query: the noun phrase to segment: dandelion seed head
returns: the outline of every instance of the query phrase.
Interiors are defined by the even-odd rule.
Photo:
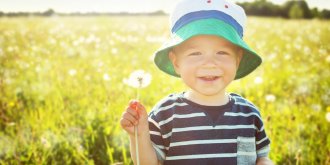
[[[115,41],[114,41],[110,39],[108,42],[111,46],[115,45]]]
[[[105,73],[104,75],[103,73],[103,78],[105,81],[109,81],[111,79],[109,75]]]
[[[311,107],[314,111],[318,111],[317,112],[321,110],[322,106],[321,108],[321,105],[317,104],[312,104]]]
[[[85,149],[84,148],[82,145],[77,145],[76,148],[77,146],[77,150],[79,153],[83,153]]]
[[[43,133],[40,138],[40,142],[43,146],[45,148],[51,148],[56,144],[60,141],[59,140],[57,136],[57,135],[50,131],[47,131]]]
[[[254,81],[255,84],[261,84],[263,81],[262,77],[259,76],[255,78]]]
[[[297,88],[297,92],[300,94],[307,94],[309,91],[309,87],[306,85],[302,85]]]
[[[50,38],[48,39],[48,43],[49,43],[53,45],[55,45],[57,43],[56,39],[52,38]]]
[[[8,126],[15,126],[17,124],[15,122],[12,122],[8,123]],[[10,105],[13,106],[15,105]]]
[[[40,140],[41,144],[46,148],[50,148],[51,146],[47,139],[45,137],[41,137]]]
[[[8,47],[7,48],[8,53],[9,52],[13,52],[14,51],[14,47],[10,46]]]
[[[308,47],[304,47],[304,51],[306,54],[310,54],[311,53],[311,49]]]
[[[101,61],[99,61],[97,65],[99,67],[103,67],[104,65],[105,64]]]
[[[70,69],[68,72],[69,75],[71,76],[75,76],[77,72],[75,69]]]
[[[322,49],[322,48],[318,50],[319,54],[325,55],[326,53],[327,55],[327,50],[326,49]],[[328,57],[330,57],[329,55]]]
[[[269,94],[265,96],[267,97],[265,98],[267,102],[273,102],[277,99],[276,98],[273,94]]]
[[[129,78],[126,78],[122,81],[126,84],[132,87],[137,88],[143,88],[149,85],[151,81],[151,74],[148,73],[143,70],[136,70],[130,74]]]
[[[84,79],[88,81],[92,79],[91,78],[89,75],[85,75],[87,76],[84,76]]]
[[[42,69],[39,65],[35,67],[35,70],[38,74]]]
[[[287,60],[290,60],[291,59],[291,55],[289,54],[287,54],[283,57]]]
[[[326,119],[329,123],[330,121],[330,112],[327,112],[326,115]]]
[[[327,55],[326,62],[329,63],[330,63],[330,54],[328,57]]]
[[[114,55],[118,54],[118,49],[116,48],[112,48],[111,51],[112,54]]]
[[[275,53],[271,53],[269,56],[270,61],[271,60],[276,58],[277,56],[277,54]]]

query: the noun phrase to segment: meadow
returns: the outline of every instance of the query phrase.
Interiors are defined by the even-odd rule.
[[[18,165],[23,164],[91,164],[99,165],[108,164],[133,164],[130,158],[128,137],[119,125],[120,117],[128,102],[136,97],[136,91],[122,81],[135,70],[142,69],[152,74],[152,80],[149,86],[140,90],[140,99],[149,111],[160,99],[171,93],[186,90],[180,80],[166,75],[157,69],[153,63],[153,52],[169,37],[168,16],[110,16],[88,17],[55,17],[35,17],[0,18],[0,164]],[[256,104],[259,108],[265,123],[267,133],[271,140],[271,149],[270,158],[278,165],[326,165],[330,163],[330,21],[318,20],[288,20],[276,18],[249,17],[244,40],[263,57],[263,64],[252,74],[231,84],[229,91],[239,93]]]

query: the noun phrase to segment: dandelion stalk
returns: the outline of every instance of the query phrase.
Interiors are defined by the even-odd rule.
[[[139,156],[139,152],[138,137],[138,126],[136,126],[134,127],[135,139],[135,143],[136,147],[135,145],[136,151],[136,159],[137,165],[140,165]]]
[[[136,147],[135,145],[136,152],[136,159],[137,165],[140,165],[139,155],[139,151],[138,136],[138,126],[136,126],[138,125],[134,126],[135,142]],[[139,85],[142,86],[142,82],[143,78],[139,77],[138,76]],[[139,89],[141,88],[137,88],[137,91],[136,100],[139,100]],[[138,110],[136,105],[136,111]]]

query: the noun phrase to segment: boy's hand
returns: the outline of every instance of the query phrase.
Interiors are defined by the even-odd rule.
[[[134,136],[134,126],[138,126],[138,132],[139,136],[141,133],[147,132],[149,131],[148,122],[148,115],[143,105],[139,102],[135,100],[131,101],[130,101],[129,105],[126,109],[122,115],[120,122],[121,127],[131,136]]]

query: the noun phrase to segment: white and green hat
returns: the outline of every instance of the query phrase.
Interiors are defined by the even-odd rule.
[[[261,64],[262,60],[243,40],[244,29],[246,20],[246,15],[243,8],[233,3],[223,0],[181,0],[175,7],[170,17],[171,25],[170,24],[171,32],[171,37],[160,49],[155,52],[154,61],[158,68],[167,73],[176,77],[180,77],[175,71],[171,61],[170,60],[168,54],[173,47],[196,35],[213,35],[221,37],[242,48],[244,51],[235,79],[241,78],[247,75],[257,68]]]

